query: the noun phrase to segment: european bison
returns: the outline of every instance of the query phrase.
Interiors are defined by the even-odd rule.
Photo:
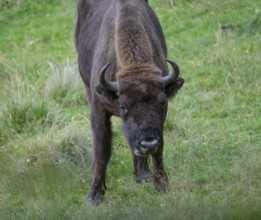
[[[87,205],[96,205],[101,203],[106,189],[105,180],[106,168],[111,156],[111,143],[112,135],[110,119],[112,115],[120,116],[122,120],[125,134],[131,148],[135,174],[138,182],[145,182],[152,181],[156,190],[164,192],[168,190],[168,179],[164,169],[163,160],[163,127],[167,111],[167,104],[168,98],[173,97],[182,86],[184,82],[184,78],[178,77],[179,69],[176,63],[167,59],[167,50],[165,40],[161,26],[155,14],[148,4],[146,0],[78,0],[75,33],[75,43],[78,54],[79,71],[86,88],[91,114],[91,124],[93,136],[94,157],[93,164],[93,180],[91,190],[87,199]],[[151,154],[154,168],[153,174],[149,171],[148,160]],[[167,62],[171,64],[173,70],[168,74]]]

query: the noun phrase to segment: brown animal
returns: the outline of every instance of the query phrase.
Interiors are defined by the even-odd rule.
[[[93,183],[87,199],[87,205],[96,205],[101,203],[106,189],[105,180],[106,168],[111,156],[111,144],[112,134],[110,117],[114,115],[120,116],[123,122],[124,131],[131,148],[135,173],[138,182],[147,182],[152,180],[156,190],[164,192],[168,191],[168,182],[163,163],[163,127],[167,111],[167,100],[175,95],[184,83],[184,79],[178,77],[179,69],[176,63],[165,59],[167,52],[165,40],[161,26],[155,14],[148,4],[146,0],[78,0],[75,33],[75,43],[78,54],[79,71],[86,87],[91,113],[91,123],[93,135],[94,158],[93,163]],[[152,156],[154,171],[151,175],[148,164],[148,155]],[[171,74],[168,74],[167,61],[171,64],[173,70]]]

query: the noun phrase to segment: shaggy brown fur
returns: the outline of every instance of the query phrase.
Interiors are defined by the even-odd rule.
[[[111,146],[112,132],[110,119],[112,115],[120,116],[123,122],[124,131],[131,149],[135,174],[138,182],[146,182],[152,180],[156,190],[164,192],[168,190],[168,181],[163,164],[163,126],[167,111],[167,98],[173,97],[182,86],[184,80],[180,78],[165,87],[161,77],[168,74],[167,65],[164,59],[168,56],[165,40],[161,26],[155,14],[145,0],[78,0],[75,30],[75,44],[78,54],[79,71],[85,85],[91,112],[91,124],[93,136],[94,159],[93,164],[93,180],[91,189],[87,199],[87,205],[96,205],[101,203],[106,189],[105,178],[107,165],[111,156]],[[101,70],[106,63],[111,63],[105,74],[107,80],[118,82],[119,88],[117,92],[108,90],[100,84],[99,78]],[[149,170],[148,161],[148,155],[151,155],[154,169],[153,173]]]
[[[139,11],[135,5],[129,4],[119,4],[119,10],[117,18],[116,27],[116,43],[117,41],[116,48],[117,59],[120,67],[123,67],[130,64],[135,64],[148,63],[153,61],[153,54],[150,42],[144,27],[141,22],[141,11]]]

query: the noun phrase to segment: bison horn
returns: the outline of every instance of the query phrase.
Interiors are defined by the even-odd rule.
[[[100,76],[99,81],[102,86],[108,90],[111,91],[117,92],[118,90],[119,85],[118,84],[117,82],[112,82],[105,79],[105,75],[106,71],[110,64],[108,63],[105,65],[104,65],[100,72]]]
[[[164,85],[166,86],[172,83],[176,80],[179,75],[180,70],[179,69],[178,65],[173,61],[171,60],[165,59],[172,67],[173,68],[173,72],[168,75],[164,77],[163,78]]]

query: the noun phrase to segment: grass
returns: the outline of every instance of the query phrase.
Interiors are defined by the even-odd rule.
[[[169,50],[169,58],[174,58],[181,68],[181,73],[186,82],[180,93],[171,103],[165,127],[165,162],[172,190],[166,194],[155,193],[150,184],[140,185],[134,182],[130,153],[122,133],[119,119],[113,118],[114,134],[114,146],[113,155],[108,169],[107,192],[104,204],[98,207],[85,207],[84,202],[90,186],[92,152],[89,113],[82,83],[77,70],[76,54],[73,43],[74,10],[76,2],[64,0],[46,1],[12,0],[0,1],[0,28],[1,32],[0,53],[0,219],[186,219],[261,219],[261,121],[260,117],[261,101],[261,5],[259,0],[245,1],[241,0],[217,1],[198,0],[174,1],[174,8],[169,8],[170,1],[150,1],[163,26]]]

